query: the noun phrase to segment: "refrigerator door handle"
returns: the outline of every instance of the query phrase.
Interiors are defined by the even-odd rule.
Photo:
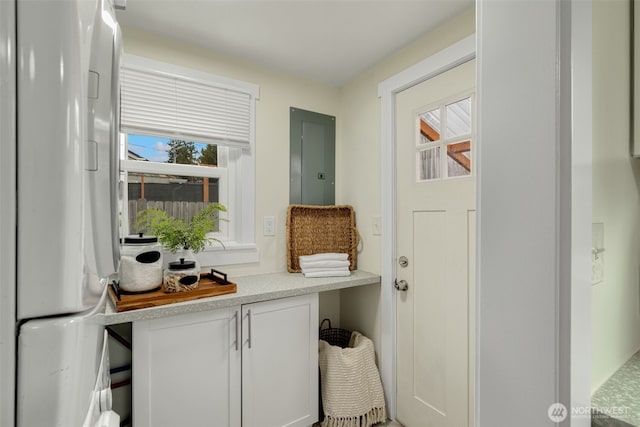
[[[112,25],[116,18],[107,18],[113,11],[107,1],[101,1],[103,11],[97,15],[92,44],[89,75],[90,87],[88,95],[88,126],[87,161],[84,172],[88,175],[89,190],[87,195],[90,207],[88,219],[92,223],[90,248],[94,253],[95,270],[99,277],[106,277],[118,271],[120,255],[119,244],[119,224],[118,203],[120,196],[119,181],[120,165],[119,161],[120,119],[119,103],[121,54],[122,46],[120,28]]]
[[[119,267],[120,252],[119,245],[119,201],[121,197],[120,186],[120,160],[119,156],[120,140],[120,72],[122,52],[123,51],[120,27],[117,26],[114,33],[113,40],[114,46],[113,50],[112,71],[111,75],[112,79],[111,89],[112,89],[111,97],[112,115],[113,123],[110,129],[110,181],[112,245],[113,259],[117,271]]]

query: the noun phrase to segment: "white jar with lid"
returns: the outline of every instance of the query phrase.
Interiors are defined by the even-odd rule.
[[[192,290],[197,288],[200,275],[199,269],[195,260],[187,260],[181,257],[179,261],[169,262],[168,269],[164,271],[163,290],[168,293],[180,292]]]
[[[158,288],[162,283],[163,278],[162,271],[163,260],[162,259],[162,246],[158,241],[157,237],[153,236],[145,236],[141,233],[137,236],[129,236],[124,238],[121,254],[120,281],[119,287],[126,292],[145,292]]]

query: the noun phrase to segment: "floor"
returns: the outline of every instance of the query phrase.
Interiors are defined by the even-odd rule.
[[[392,420],[388,420],[387,422],[383,423],[375,424],[375,427],[403,427],[401,424],[396,421]],[[321,423],[317,423],[312,426],[314,427],[318,427],[322,424]]]
[[[594,412],[592,419],[592,427],[640,427],[640,351],[633,356],[610,378],[596,392],[592,397],[592,405]]]

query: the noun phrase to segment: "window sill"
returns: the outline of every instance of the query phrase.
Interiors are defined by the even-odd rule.
[[[255,243],[249,243],[225,242],[224,248],[218,244],[214,244],[196,255],[200,264],[204,268],[213,267],[221,265],[230,265],[237,264],[254,263],[259,261],[259,251]]]

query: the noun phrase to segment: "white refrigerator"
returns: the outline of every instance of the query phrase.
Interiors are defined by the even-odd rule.
[[[121,51],[121,36],[115,17],[113,0],[0,0],[0,425],[24,427],[55,426],[119,426],[119,416],[111,410],[111,396],[106,334],[103,321],[108,278],[117,271],[119,259],[118,230],[118,178],[119,74]]]

